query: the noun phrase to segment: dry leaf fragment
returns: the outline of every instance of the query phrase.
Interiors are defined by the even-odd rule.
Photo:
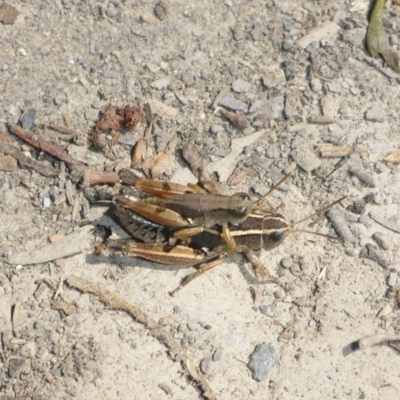
[[[150,170],[151,175],[152,179],[156,179],[167,170],[168,166],[170,165],[172,160],[172,156],[163,152],[159,152],[154,158],[154,162]]]
[[[368,49],[372,57],[376,57],[380,54],[384,59],[390,68],[397,73],[400,73],[399,59],[397,53],[391,49],[388,38],[384,28],[382,20],[384,12],[384,8],[386,0],[377,0],[374,8],[372,12],[367,31],[366,41]]]
[[[4,23],[3,24],[7,25],[14,24],[14,23],[16,19],[19,14],[18,10],[14,7],[4,2],[0,6],[0,21]]]
[[[391,162],[391,163],[400,164],[400,150],[396,150],[392,152],[391,152],[385,157],[384,161]]]
[[[243,130],[247,129],[250,125],[250,124],[246,117],[221,109],[220,111],[222,115],[228,119],[232,124],[234,127]]]
[[[146,149],[147,145],[147,143],[145,139],[141,139],[136,143],[135,148],[132,154],[131,163],[131,167],[135,167],[135,166],[139,165],[143,158],[143,155]]]
[[[122,130],[132,132],[134,131],[144,117],[143,109],[139,106],[132,106],[126,105],[125,107],[121,108],[111,105],[109,105],[104,112],[100,119],[97,121],[95,126],[89,136],[97,146],[98,146],[106,153],[108,145],[104,139],[99,136],[105,131],[115,131],[111,144],[112,147],[119,139]]]

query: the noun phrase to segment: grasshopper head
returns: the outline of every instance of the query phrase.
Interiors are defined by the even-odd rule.
[[[281,214],[272,214],[264,216],[263,223],[262,234],[263,248],[268,251],[280,245],[286,237],[287,237],[291,230],[290,224],[287,222],[285,220]]]
[[[237,225],[245,219],[246,219],[252,210],[253,204],[250,197],[247,193],[240,192],[234,194],[230,197],[229,206],[229,223],[234,224],[232,225]]]

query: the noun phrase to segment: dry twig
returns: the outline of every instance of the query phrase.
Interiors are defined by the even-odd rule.
[[[208,382],[196,369],[186,353],[168,331],[151,318],[141,310],[128,302],[118,295],[106,289],[102,286],[76,276],[71,276],[65,280],[68,285],[84,293],[88,293],[97,296],[109,309],[122,311],[127,313],[138,322],[142,324],[149,330],[149,334],[166,346],[169,352],[179,357],[186,372],[198,385],[204,391],[203,395],[210,400],[217,400],[217,396],[213,391]]]
[[[98,184],[111,184],[119,182],[119,178],[117,174],[112,172],[104,172],[98,171],[89,167],[83,163],[75,159],[68,154],[65,149],[58,145],[47,140],[44,136],[39,134],[35,136],[31,134],[18,125],[10,125],[10,131],[24,141],[37,149],[45,152],[61,161],[65,162],[72,170],[77,172],[78,178],[83,178],[83,186],[87,187],[88,186]]]

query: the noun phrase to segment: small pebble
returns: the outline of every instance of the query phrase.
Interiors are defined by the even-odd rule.
[[[319,45],[319,41],[313,41],[304,49],[309,53],[314,53],[317,48],[318,50]]]
[[[224,96],[220,99],[219,104],[220,105],[231,110],[238,111],[242,111],[247,110],[248,107],[247,104],[241,101],[236,99],[232,96],[231,95],[227,95],[225,96]]]
[[[232,89],[234,92],[241,93],[249,91],[251,87],[251,84],[241,79],[236,79],[232,84]]]
[[[211,361],[209,357],[207,357],[203,359],[200,364],[200,369],[203,374],[207,374],[210,368]]]
[[[284,74],[286,81],[290,81],[294,79],[296,75],[296,69],[295,64],[291,61],[286,61],[281,64],[284,72]]]
[[[171,325],[172,323],[173,322],[171,317],[163,317],[165,318],[160,318],[159,323],[160,326],[165,326],[163,327]]]
[[[383,234],[379,232],[377,232],[372,235],[372,236],[375,241],[382,249],[387,250],[388,250],[388,245],[386,240]]]
[[[272,68],[267,69],[264,73],[262,77],[262,82],[265,87],[269,89],[277,87],[277,86],[282,85],[286,83],[286,78],[284,70],[279,68],[276,65]]]
[[[161,21],[167,17],[168,13],[167,7],[166,4],[161,1],[160,1],[155,5],[154,9],[154,13],[157,18]]]
[[[376,247],[369,243],[367,244],[366,244],[364,248],[361,250],[360,255],[361,258],[366,258],[376,262],[379,265],[383,268],[388,268],[389,264],[389,262],[378,254],[376,250],[375,251]]]
[[[280,95],[277,96],[272,98],[266,101],[265,102],[265,106],[263,107],[263,111],[268,119],[273,119],[278,120],[283,119],[284,101],[284,96]]]
[[[144,12],[140,17],[141,21],[144,22],[151,22],[153,18],[152,14],[149,12]]]
[[[279,158],[280,154],[280,153],[277,147],[275,146],[270,146],[272,147],[268,147],[265,153],[266,153],[266,156],[270,159],[275,159]]]
[[[0,156],[0,171],[11,172],[16,171],[18,167],[18,164],[16,159],[10,155],[6,155],[4,156]]]
[[[43,205],[46,209],[47,208],[51,206],[51,199],[48,197],[44,197],[43,200]]]
[[[366,35],[366,29],[364,28],[354,28],[356,29],[345,30],[343,34],[343,39],[349,42],[354,46],[359,49],[362,45]]]
[[[292,156],[297,165],[306,172],[310,173],[320,167],[322,163],[320,159],[310,150],[308,145],[302,145],[293,150],[291,153]]]
[[[354,201],[353,204],[348,207],[348,209],[352,212],[356,214],[364,214],[365,212],[365,205],[364,201],[360,200],[356,200],[358,201]]]
[[[201,325],[197,322],[189,322],[187,325],[187,326],[190,331],[194,331],[200,329],[201,327]]]
[[[293,259],[290,257],[284,257],[281,262],[281,264],[284,268],[289,269],[293,266]]]
[[[317,324],[315,320],[313,319],[312,318],[309,322],[309,327],[315,328]]]
[[[249,362],[247,365],[252,372],[252,376],[255,381],[261,382],[265,380],[267,376],[270,371],[278,362],[277,354],[273,346],[263,343],[257,345],[253,353],[251,354]]]
[[[259,308],[260,312],[265,315],[267,315],[268,311],[268,306],[266,305],[260,305]]]
[[[390,273],[388,278],[387,281],[387,282],[390,287],[394,287],[396,286],[397,278],[397,273],[391,272],[393,273]]]
[[[25,49],[21,47],[22,48],[20,48],[16,51],[21,55],[25,57],[27,56],[27,53]]]
[[[168,395],[171,395],[172,393],[172,391],[170,387],[166,384],[161,383],[157,385],[159,386],[158,387],[162,390]]]
[[[8,361],[9,366],[8,370],[8,374],[10,378],[18,378],[23,371],[25,370],[27,363],[26,359],[17,357],[15,358],[10,358],[9,363]]]
[[[222,357],[223,353],[223,349],[224,348],[220,347],[218,348],[214,351],[214,352],[212,356],[212,361],[215,362],[220,361]]]
[[[32,108],[30,108],[24,112],[20,118],[20,123],[23,129],[27,130],[25,131],[30,131],[34,123],[37,114],[36,109]]]
[[[376,105],[367,110],[365,114],[365,118],[367,121],[374,122],[384,122],[386,115],[382,108],[379,106]]]
[[[168,77],[163,77],[152,82],[150,86],[153,88],[160,90],[163,89],[167,88],[171,81],[172,80]]]
[[[21,355],[26,358],[34,358],[36,353],[36,346],[35,342],[29,342],[27,343],[21,347],[20,352]]]
[[[281,46],[282,50],[291,53],[295,53],[297,52],[297,48],[295,44],[293,42],[289,41],[283,41],[281,44]]]

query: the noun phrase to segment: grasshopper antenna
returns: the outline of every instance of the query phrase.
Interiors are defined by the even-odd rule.
[[[291,224],[291,228],[292,227],[299,224],[304,222],[316,216],[320,216],[321,214],[322,213],[344,200],[347,196],[345,196],[335,201],[327,206],[322,208],[318,210],[312,214],[302,219]],[[291,233],[298,232],[308,233],[311,234],[337,240],[338,238],[336,237],[324,234],[306,230],[292,230]]]
[[[277,183],[261,198],[253,205],[255,205],[255,209],[262,211],[263,209],[259,207],[260,203],[261,205],[264,200],[275,190],[292,175],[292,172],[291,172],[286,175]]]
[[[314,216],[318,216],[322,213],[344,200],[347,196],[345,196],[335,201],[327,206],[322,208],[318,210],[314,213],[302,219],[291,224],[291,226],[294,226],[306,221],[314,217]]]

